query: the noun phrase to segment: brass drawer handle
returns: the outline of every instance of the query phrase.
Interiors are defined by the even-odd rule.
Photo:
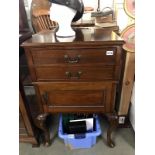
[[[78,71],[77,73],[73,74],[71,72],[67,71],[66,73],[65,71],[65,76],[66,74],[67,78],[72,79],[70,78],[75,78],[79,79],[81,77],[82,71]]]
[[[69,57],[68,55],[64,55],[64,58],[66,62],[71,64],[78,63],[79,63],[81,56],[82,55],[78,55],[74,58]]]
[[[77,74],[77,78],[79,79],[82,73],[82,71],[78,71]]]
[[[69,71],[65,72],[66,76],[69,78],[71,78],[72,75],[71,72],[67,72]]]
[[[48,93],[45,91],[42,95],[44,102],[47,103],[48,101]]]

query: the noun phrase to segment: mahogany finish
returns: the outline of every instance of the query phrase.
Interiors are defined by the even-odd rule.
[[[41,82],[43,83],[37,83],[38,88],[39,86],[40,93],[42,100],[43,106],[45,111],[48,112],[76,112],[80,111],[81,112],[93,112],[97,111],[104,112],[110,112],[113,110],[113,106],[114,102],[113,94],[115,90],[115,83],[109,82],[58,82],[48,83]]]
[[[99,65],[93,66],[89,65],[90,66],[63,66],[45,67],[39,67],[35,68],[36,75],[37,81],[45,81],[43,80],[50,81],[61,81],[68,80],[66,81],[75,80],[81,81],[90,80],[98,80],[113,79],[114,66],[109,66]]]
[[[122,48],[124,41],[112,31],[103,29],[95,28],[73,28],[76,32],[76,36],[74,41],[59,42],[55,35],[56,30],[46,31],[36,34],[22,44],[25,49],[27,57],[30,72],[33,83],[37,91],[38,103],[42,109],[42,113],[37,117],[42,119],[40,124],[44,123],[43,122],[50,113],[63,112],[75,112],[102,113],[107,114],[110,122],[110,126],[108,130],[108,136],[107,140],[110,147],[114,147],[114,144],[111,139],[111,133],[116,120],[114,106],[115,108],[115,102],[116,90],[119,85],[123,59]],[[50,143],[49,132],[45,125],[41,125],[41,129],[45,132],[45,139],[46,145]]]
[[[90,48],[86,49],[69,49],[63,50],[65,49],[59,50],[46,49],[38,48],[33,48],[32,53],[32,55],[35,66],[42,65],[51,65],[60,64],[65,65],[70,63],[75,64],[80,64],[80,65],[96,63],[110,64],[110,62],[112,66],[116,61],[116,48],[112,48],[109,47],[102,49],[94,49]],[[114,53],[111,57],[107,57],[106,55],[106,51],[110,51],[110,50],[114,51]]]

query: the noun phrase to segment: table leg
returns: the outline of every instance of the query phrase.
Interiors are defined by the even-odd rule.
[[[113,130],[117,128],[118,124],[118,116],[114,113],[110,114],[108,114],[107,117],[110,124],[108,129],[107,132],[107,141],[108,145],[112,148],[115,147],[115,143],[112,141],[111,136]]]
[[[38,115],[36,119],[36,123],[37,127],[43,131],[44,136],[45,146],[49,146],[51,143],[50,138],[50,134],[49,127],[47,125],[47,117],[50,115],[48,113],[44,113],[39,115]]]

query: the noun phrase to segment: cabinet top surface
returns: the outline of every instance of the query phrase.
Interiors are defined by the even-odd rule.
[[[104,42],[108,44],[122,44],[124,43],[123,39],[116,34],[116,33],[111,30],[107,30],[102,28],[95,28],[91,27],[93,28],[74,28],[75,33],[76,31],[76,35],[74,38],[70,37],[66,38],[59,38],[55,36],[56,29],[52,30],[48,30],[42,31],[39,33],[34,34],[31,38],[22,43],[22,46],[38,46],[51,44],[55,45],[72,44],[91,44],[96,43],[94,44],[100,43],[104,44],[102,43]]]

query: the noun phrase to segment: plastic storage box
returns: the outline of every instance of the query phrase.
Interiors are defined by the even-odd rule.
[[[62,115],[60,115],[59,128],[58,134],[60,138],[64,139],[64,141],[65,145],[69,147],[71,149],[77,149],[86,148],[90,148],[94,145],[96,144],[96,140],[97,136],[99,136],[101,134],[101,130],[98,118],[96,115],[96,131],[91,132],[83,134],[69,134],[63,133],[62,122]]]

